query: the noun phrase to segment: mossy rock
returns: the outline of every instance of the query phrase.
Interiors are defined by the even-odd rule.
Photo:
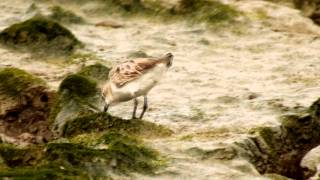
[[[0,93],[3,94],[10,96],[15,97],[19,95],[23,92],[27,90],[28,88],[36,86],[45,86],[46,82],[41,79],[30,74],[23,70],[15,68],[3,68],[5,69],[0,69]]]
[[[16,146],[9,144],[0,144],[0,155],[2,158],[5,164],[9,167],[28,166],[30,166],[35,164],[39,161],[38,160],[42,158],[42,153],[40,149],[32,146],[33,147],[25,148],[17,148]]]
[[[72,75],[70,75],[65,78],[62,82],[59,87],[59,92],[60,94],[65,93],[69,94],[70,96],[74,96],[82,98],[89,97],[95,95],[97,92],[96,82],[93,81],[84,76],[76,74]]]
[[[313,118],[319,118],[320,116],[320,98],[317,100],[310,106],[308,111]]]
[[[314,169],[310,169],[306,167],[302,167],[301,163],[305,155],[320,144],[320,133],[319,135],[320,127],[320,99],[318,99],[310,106],[308,112],[302,111],[299,113],[295,113],[283,115],[280,119],[281,125],[272,127],[261,127],[254,130],[254,135],[247,138],[241,142],[235,143],[238,151],[241,156],[250,161],[254,165],[255,165],[258,171],[263,174],[268,173],[274,173],[295,179],[307,179],[314,175],[315,173]]]
[[[71,23],[78,24],[83,23],[85,22],[83,18],[77,15],[73,12],[69,10],[67,10],[59,6],[54,6],[50,8],[51,11],[51,15],[49,15],[49,19],[50,18],[56,21],[64,23]]]
[[[142,141],[130,136],[125,135],[114,132],[110,132],[94,139],[96,146],[105,145],[106,148],[99,148],[91,147],[75,143],[49,143],[45,145],[37,145],[21,148],[11,145],[0,145],[0,157],[5,159],[4,163],[7,167],[1,167],[0,172],[0,177],[23,178],[30,178],[39,179],[49,177],[68,179],[80,178],[81,179],[95,179],[97,178],[110,179],[110,173],[124,174],[128,175],[132,172],[136,172],[144,174],[153,174],[155,170],[166,164],[162,156],[156,151],[144,145]]]
[[[83,68],[78,72],[78,74],[83,76],[88,77],[94,80],[99,83],[101,83],[107,81],[109,72],[111,68],[105,66],[99,63],[91,65],[90,65]]]
[[[237,17],[240,15],[239,11],[238,11],[233,7],[229,5],[224,4],[219,1],[213,0],[215,1],[205,0],[181,0],[178,5],[173,12],[177,14],[183,14],[188,16],[195,21],[206,22],[212,24],[231,22]]]
[[[34,180],[53,179],[82,179],[90,179],[90,177],[82,172],[83,171],[77,170],[61,169],[61,167],[40,167],[36,168],[28,167],[23,167],[19,168],[1,169],[0,174],[0,178],[7,178],[21,180],[30,179]]]
[[[105,8],[103,8],[105,13],[113,14],[117,13],[118,14],[130,17],[138,16],[151,17],[154,19],[164,20],[165,22],[177,20],[186,20],[193,23],[207,23],[216,27],[221,27],[216,25],[229,24],[235,22],[236,18],[242,14],[234,7],[223,3],[218,0],[183,0],[179,1],[174,5],[166,4],[160,1],[154,1],[132,0],[99,0]]]
[[[4,45],[8,47],[14,48],[19,50],[32,52],[38,54],[63,55],[72,53],[76,48],[81,46],[80,41],[67,29],[56,22],[46,18],[39,16],[37,16],[30,19],[20,23],[14,24],[7,28],[3,30],[0,34],[0,42]]]
[[[61,135],[63,127],[67,121],[71,121],[76,118],[85,116],[97,112],[102,111],[104,104],[99,86],[107,79],[108,75],[110,69],[102,64],[96,64],[85,67],[77,73],[67,76],[60,84],[58,93],[58,97],[52,110],[50,114],[50,121],[54,127]]]
[[[101,111],[103,106],[103,102],[96,82],[82,75],[75,74],[69,76],[64,79],[60,85],[57,99],[50,114],[50,120],[53,124],[55,129],[60,132],[65,123],[77,117],[80,117],[86,115],[91,114],[97,111]]]
[[[152,123],[147,121],[139,120],[126,120],[115,117],[105,113],[95,113],[90,115],[77,118],[73,120],[68,122],[65,126],[62,133],[66,136],[72,136],[84,133],[98,132],[105,131],[114,131],[127,134],[146,137],[159,137],[168,136],[172,134],[171,130],[166,128],[163,126]]]
[[[29,141],[36,141],[35,136],[43,138],[43,140],[48,140],[52,138],[52,134],[49,128],[47,120],[52,103],[55,97],[55,92],[49,90],[44,80],[17,68],[7,68],[3,69],[0,69],[0,118],[3,129],[1,133],[3,133],[11,137],[16,138],[22,134],[27,133]]]

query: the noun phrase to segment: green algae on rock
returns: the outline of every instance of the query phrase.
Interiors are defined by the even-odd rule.
[[[144,174],[154,174],[154,171],[164,165],[166,163],[158,152],[144,145],[142,141],[132,137],[114,132],[110,132],[91,140],[96,144],[97,147],[104,144],[106,148],[99,148],[91,147],[76,143],[49,143],[45,145],[35,145],[23,148],[20,148],[12,145],[0,144],[0,157],[4,159],[4,167],[1,166],[0,173],[0,177],[24,178],[31,177],[42,178],[54,175],[53,177],[62,178],[104,178],[108,179],[112,173],[123,174],[128,175],[132,172],[136,172]]]
[[[64,91],[72,96],[81,97],[86,98],[84,97],[89,97],[94,95],[97,93],[96,82],[93,81],[84,76],[76,74],[72,75],[70,75],[65,78],[62,82],[59,87],[59,93],[64,93]]]
[[[85,67],[77,73],[67,76],[61,83],[59,89],[57,98],[53,109],[50,114],[50,121],[53,125],[55,130],[56,130],[61,134],[64,126],[66,122],[80,117],[89,115],[93,113],[101,111],[104,104],[100,92],[99,88],[99,84],[100,84],[107,79],[107,76],[110,69],[102,64],[96,64]]]
[[[41,16],[37,16],[30,19],[20,23],[14,24],[7,28],[3,30],[0,34],[0,43],[6,46],[20,50],[25,51],[25,50],[30,51],[33,53],[40,54],[60,55],[72,53],[77,47],[81,46],[80,41],[67,29],[56,22]]]
[[[76,118],[69,122],[67,122],[63,130],[63,135],[68,136],[72,136],[84,133],[87,133],[103,131],[116,131],[122,133],[140,136],[149,137],[155,137],[168,136],[172,134],[171,130],[166,128],[163,126],[152,123],[147,121],[137,120],[126,120],[115,117],[105,113],[95,113],[90,115]]]
[[[92,79],[99,83],[105,82],[108,78],[108,73],[109,75],[110,68],[103,65],[99,63],[97,63],[92,65],[86,66],[79,71],[78,74]]]
[[[206,22],[210,24],[214,24],[228,22],[233,21],[236,17],[240,15],[240,13],[234,8],[228,5],[224,4],[219,1],[213,0],[215,1],[203,0],[181,0],[178,5],[174,8],[173,13],[176,14],[182,15],[189,16],[189,18],[196,22]]]
[[[240,154],[247,159],[253,164],[254,164],[259,172],[263,174],[268,173],[275,173],[283,175],[290,178],[299,179],[306,179],[314,175],[315,171],[306,167],[301,167],[301,161],[307,153],[320,144],[320,109],[320,98],[310,106],[308,113],[304,112],[300,114],[292,114],[286,115],[281,118],[281,125],[277,127],[262,127],[254,130],[254,136],[247,139],[242,142],[235,143],[239,152],[243,152]]]
[[[45,86],[45,82],[41,79],[30,74],[20,69],[14,68],[3,68],[5,69],[0,69],[0,93],[15,97],[22,93],[22,92],[27,90],[28,88],[36,86]]]
[[[223,3],[218,0],[184,0],[172,2],[169,3],[164,1],[144,0],[96,0],[96,2],[102,4],[97,9],[89,11],[90,13],[95,12],[95,13],[100,12],[104,14],[106,13],[114,15],[115,14],[131,18],[132,17],[144,17],[161,20],[168,22],[169,21],[179,20],[186,21],[194,23],[205,23],[219,27],[221,27],[216,25],[226,24],[236,22],[235,20],[241,15],[241,12],[234,7],[230,5]],[[73,0],[71,3],[88,3],[85,1]]]
[[[52,110],[50,114],[50,120],[56,130],[58,130],[61,134],[61,129],[67,121],[71,120],[77,117],[79,117],[93,113],[97,111],[101,111],[103,104],[99,89],[97,87],[97,83],[90,79],[80,75],[75,74],[69,76],[64,79],[60,85],[57,98]]]

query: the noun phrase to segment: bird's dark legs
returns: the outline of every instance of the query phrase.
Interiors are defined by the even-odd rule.
[[[105,104],[103,112],[106,113],[108,111],[109,105],[110,104]]]
[[[135,97],[134,102],[134,106],[133,110],[132,119],[136,119],[136,112],[138,104],[138,101]]]
[[[148,107],[148,103],[147,96],[144,96],[144,103],[142,112],[140,116],[140,118],[141,120],[143,116]]]

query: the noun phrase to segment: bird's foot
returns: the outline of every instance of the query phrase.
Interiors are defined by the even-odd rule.
[[[138,118],[134,116],[133,118],[132,116],[132,120],[140,120],[140,118]]]

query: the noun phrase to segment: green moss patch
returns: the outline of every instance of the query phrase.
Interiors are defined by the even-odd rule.
[[[216,25],[222,25],[220,24],[235,22],[235,19],[241,14],[236,8],[229,5],[223,3],[218,0],[183,0],[179,1],[174,5],[164,5],[164,2],[156,1],[130,0],[131,1],[121,0],[97,0],[102,4],[100,9],[103,13],[114,14],[119,14],[123,16],[130,17],[136,16],[141,17],[152,17],[153,21],[156,17],[157,19],[166,21],[166,22],[174,20],[186,20],[190,22],[197,23],[206,23]]]
[[[3,69],[0,69],[0,92],[13,97],[18,95],[29,88],[35,86],[41,86],[45,85],[45,82],[41,79],[34,76],[22,70],[15,68],[7,68]]]
[[[72,136],[85,133],[104,131],[116,131],[120,133],[123,133],[135,135],[147,137],[155,137],[168,136],[172,134],[172,131],[160,125],[155,124],[147,121],[137,120],[126,120],[111,116],[107,114],[101,113],[95,113],[90,115],[82,117],[77,118],[72,121],[68,122],[65,126],[63,133],[66,136]]]
[[[240,13],[234,8],[228,5],[224,4],[219,1],[213,0],[215,1],[203,0],[181,0],[180,2],[173,12],[175,14],[185,15],[189,17],[191,19],[196,22],[206,22],[211,24],[215,24],[225,22],[229,22],[233,21],[236,17],[240,15]]]
[[[0,34],[0,41],[3,45],[17,49],[30,51],[37,54],[41,53],[54,55],[57,54],[59,55],[64,54],[69,54],[81,45],[81,44],[70,31],[56,22],[43,17],[37,16],[23,22],[15,24],[3,30]]]
[[[23,148],[18,148],[12,145],[8,144],[0,144],[0,155],[3,159],[5,164],[9,167],[26,166],[30,166],[35,165],[38,161],[40,159],[43,157],[40,149],[35,147]]]
[[[96,92],[97,94],[97,89],[96,84],[95,82],[85,77],[80,75],[75,74],[67,77],[63,80],[59,87],[59,92],[61,93],[64,91],[69,94],[73,96],[83,97],[87,97],[95,95]]]
[[[124,174],[128,175],[132,172],[136,172],[144,174],[153,174],[155,170],[166,164],[162,156],[155,150],[144,145],[142,141],[130,136],[121,134],[114,132],[110,132],[97,137],[91,140],[95,143],[95,147],[82,145],[77,143],[49,143],[45,145],[36,145],[24,148],[19,148],[12,145],[0,145],[0,157],[4,158],[4,164],[8,167],[0,167],[0,177],[25,178],[33,177],[34,178],[39,179],[52,176],[58,178],[102,178],[106,179],[110,178],[110,173]],[[95,148],[104,145],[106,148]]]
[[[88,66],[85,67],[78,72],[79,75],[85,76],[90,78],[98,82],[104,82],[108,79],[108,75],[110,70],[110,68],[103,65],[99,63],[95,64]]]
[[[81,171],[80,170],[76,171],[77,170],[62,169],[58,167],[50,167],[52,168],[44,167],[34,168],[28,167],[24,167],[22,168],[21,168],[2,169],[0,173],[0,177],[7,178],[23,180],[26,179],[38,180],[49,179],[89,179],[89,176],[85,174]]]
[[[68,121],[72,121],[74,119],[92,114],[92,113],[101,111],[104,104],[101,95],[99,87],[101,83],[107,79],[108,73],[110,69],[102,64],[96,64],[85,67],[77,73],[67,76],[60,84],[58,93],[58,97],[52,110],[50,114],[50,122],[53,123],[55,129],[59,131],[61,135],[64,124]]]

